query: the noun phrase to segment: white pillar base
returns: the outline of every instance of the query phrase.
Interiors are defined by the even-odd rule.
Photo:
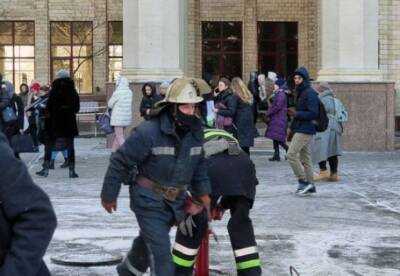
[[[340,68],[342,69],[321,69],[318,73],[318,81],[347,81],[364,82],[379,81],[383,81],[383,75],[380,70],[370,69],[346,69]]]

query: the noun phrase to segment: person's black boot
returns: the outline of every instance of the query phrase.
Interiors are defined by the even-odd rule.
[[[271,161],[280,161],[280,159],[279,150],[277,153],[275,150],[273,157],[268,160]]]
[[[73,162],[69,162],[69,177],[72,178],[77,178],[79,177],[77,173],[75,171],[75,163]]]
[[[68,159],[65,159],[63,164],[59,166],[61,167],[59,168],[68,168],[69,166],[69,164]]]
[[[55,165],[55,160],[50,160],[49,167],[50,170],[54,170],[55,168],[54,163]]]
[[[42,170],[37,172],[36,171],[36,175],[40,176],[47,177],[49,173],[49,169],[50,161],[44,161]]]

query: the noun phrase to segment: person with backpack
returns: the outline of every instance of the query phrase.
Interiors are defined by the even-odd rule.
[[[318,163],[320,170],[319,175],[313,178],[316,181],[331,181],[333,182],[338,181],[338,158],[342,153],[342,146],[341,139],[343,131],[342,123],[347,120],[347,114],[342,103],[335,96],[331,88],[327,82],[321,82],[318,87],[319,97],[325,108],[329,121],[328,128],[323,132],[317,133],[314,137],[312,145],[312,158],[314,163]],[[329,161],[330,172],[328,172],[326,164]]]
[[[296,109],[288,108],[288,114],[293,117],[293,120],[291,126],[292,137],[288,152],[288,160],[295,175],[298,179],[298,188],[296,192],[297,195],[305,195],[316,192],[316,189],[314,185],[311,152],[311,147],[312,137],[316,134],[319,117],[319,104],[317,92],[311,87],[309,73],[305,67],[300,67],[294,72],[293,79],[297,94]]]
[[[0,97],[0,118],[1,130],[6,136],[11,146],[12,137],[21,133],[23,133],[24,123],[24,109],[22,99],[15,93],[14,86],[11,82],[7,81],[1,80]],[[20,159],[19,152],[13,152],[16,158]]]

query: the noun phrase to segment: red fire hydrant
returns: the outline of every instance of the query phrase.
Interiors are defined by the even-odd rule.
[[[201,243],[196,260],[195,271],[195,276],[209,276],[209,237],[211,233],[211,232],[208,228],[207,231]]]

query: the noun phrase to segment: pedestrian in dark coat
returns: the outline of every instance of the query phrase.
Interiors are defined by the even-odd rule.
[[[1,154],[0,163],[0,173],[1,177],[0,186],[0,276],[50,276],[50,273],[42,259],[50,242],[57,223],[55,214],[49,199],[45,192],[33,183],[25,165],[20,161],[15,159],[10,148],[7,144],[5,136],[0,133],[0,150]]]
[[[251,93],[253,96],[252,111],[253,109],[253,119],[255,125],[257,120],[258,114],[258,105],[261,100],[259,94],[259,86],[257,72],[251,72],[250,75],[250,77],[247,88]]]
[[[80,101],[79,96],[75,88],[74,82],[70,77],[68,72],[64,70],[60,70],[57,74],[55,79],[52,84],[47,103],[46,112],[45,129],[47,140],[45,144],[45,152],[43,169],[35,174],[46,177],[48,176],[52,151],[55,146],[57,138],[65,138],[66,147],[68,152],[69,176],[71,178],[77,178],[78,176],[75,171],[75,160],[74,137],[78,136],[78,129],[76,115],[79,111],[80,107]]]
[[[214,111],[216,114],[216,127],[221,128],[227,131],[232,134],[234,133],[234,125],[233,120],[235,116],[237,107],[237,97],[233,95],[230,89],[230,81],[225,78],[221,78],[218,84],[218,88],[214,92],[215,100],[214,98],[215,106]]]
[[[151,111],[154,107],[155,103],[162,100],[164,98],[163,97],[157,94],[156,91],[155,87],[153,83],[145,83],[142,88],[142,92],[143,96],[140,106],[140,113],[142,117],[144,117],[145,120],[149,120],[152,116]]]
[[[319,105],[317,92],[311,87],[309,74],[305,67],[300,67],[295,72],[293,78],[296,88],[297,98],[295,110],[289,108],[288,113],[294,118],[291,126],[291,130],[294,134],[288,151],[288,159],[294,173],[298,180],[299,185],[296,194],[299,195],[305,195],[311,193],[315,193],[316,189],[314,185],[311,151],[311,144],[313,136],[316,132],[314,121],[318,119],[319,115]]]
[[[2,114],[2,111],[8,107],[11,107],[17,117],[16,121],[5,122],[2,116],[0,116],[1,123],[2,127],[2,131],[6,136],[11,146],[11,141],[13,136],[17,135],[23,132],[24,124],[24,109],[22,100],[19,96],[15,94],[14,87],[12,83],[8,81],[2,81],[1,85],[0,98],[0,114]],[[19,159],[19,153],[14,152],[15,157]]]
[[[28,104],[29,91],[29,87],[26,83],[22,83],[20,86],[20,92],[19,96],[20,96],[23,103],[23,105],[25,108]]]
[[[27,100],[27,104],[25,108],[26,113],[29,123],[29,128],[27,131],[31,135],[33,142],[35,151],[38,151],[39,141],[39,124],[40,110],[46,106],[42,104],[38,104],[43,100],[44,93],[41,90],[41,84],[35,81],[31,85]]]
[[[244,83],[239,77],[232,78],[231,86],[232,92],[237,98],[237,107],[236,112],[234,118],[234,123],[235,129],[234,134],[237,138],[242,149],[248,154],[250,154],[250,147],[254,146],[254,138],[256,131],[254,122],[252,106],[253,100],[253,96],[250,92],[246,87]]]
[[[270,107],[266,114],[267,127],[266,131],[265,136],[273,140],[274,150],[274,156],[268,160],[272,161],[280,161],[279,146],[282,146],[287,153],[289,147],[286,145],[287,127],[287,99],[286,92],[287,88],[284,80],[276,80],[276,89],[270,99]]]

